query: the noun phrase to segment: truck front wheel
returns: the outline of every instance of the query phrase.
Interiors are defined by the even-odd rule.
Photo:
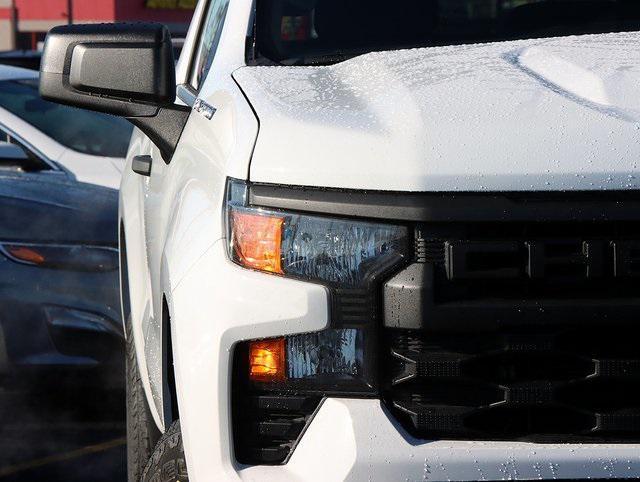
[[[188,478],[179,421],[177,419],[170,427],[160,439],[144,471],[142,479],[145,482],[162,482],[166,481],[179,482],[188,482]]]

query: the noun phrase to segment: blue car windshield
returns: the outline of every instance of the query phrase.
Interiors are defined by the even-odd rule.
[[[108,115],[57,104],[43,100],[39,96],[37,79],[0,81],[0,106],[33,126],[62,145],[80,153],[98,156],[115,157],[125,157],[127,151],[132,129],[132,125],[124,119]]]
[[[263,61],[297,65],[328,64],[368,52],[406,48],[490,42],[518,39],[562,36],[578,34],[630,31],[640,30],[640,0],[362,0],[257,0],[257,15],[255,24],[256,44],[252,61],[259,63]]]

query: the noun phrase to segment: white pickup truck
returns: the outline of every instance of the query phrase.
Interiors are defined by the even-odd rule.
[[[128,448],[130,481],[443,480],[640,478],[640,192],[640,4],[622,0],[254,0],[201,0],[175,70],[167,29],[153,24],[62,26],[49,33],[42,62],[40,92],[46,99],[123,116],[136,125],[121,188],[120,223],[123,310],[128,344]]]

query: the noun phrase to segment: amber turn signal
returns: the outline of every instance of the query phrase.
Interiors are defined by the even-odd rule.
[[[265,382],[282,381],[286,379],[285,366],[285,355],[286,347],[284,338],[264,340],[250,342],[249,347],[249,377],[251,381]]]
[[[282,274],[281,259],[281,249],[283,218],[237,211],[232,213],[233,226],[232,230],[234,254],[238,262],[246,267],[258,270]]]
[[[7,249],[8,253],[16,259],[25,262],[39,265],[45,262],[45,258],[39,253],[35,250],[25,246],[12,246]]]

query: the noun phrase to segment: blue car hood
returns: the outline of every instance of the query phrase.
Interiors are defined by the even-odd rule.
[[[52,172],[26,173],[0,172],[0,241],[13,240],[27,242],[74,243],[108,246],[117,246],[117,227],[118,195],[116,190],[90,184],[80,183],[61,174]]]

